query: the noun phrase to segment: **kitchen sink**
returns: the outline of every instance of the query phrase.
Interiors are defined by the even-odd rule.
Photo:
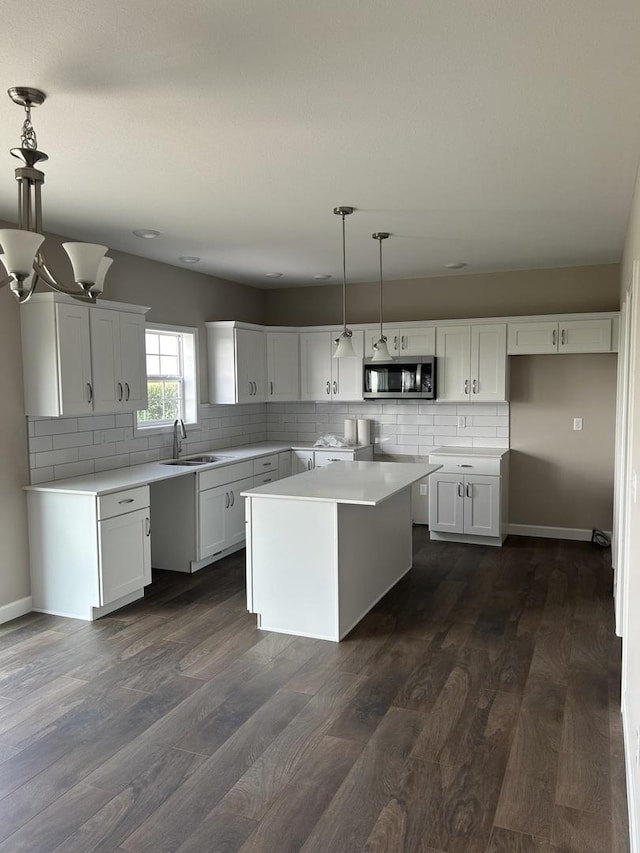
[[[204,455],[197,456],[181,459],[166,461],[160,464],[184,467],[192,467],[219,462],[224,462],[235,458],[236,457],[223,455],[206,454]]]

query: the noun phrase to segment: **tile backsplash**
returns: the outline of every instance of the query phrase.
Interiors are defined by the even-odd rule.
[[[375,443],[375,453],[382,455],[427,455],[434,446],[487,447],[509,447],[509,403],[485,404],[452,404],[388,401],[371,403],[308,403],[268,404],[267,409],[268,439],[273,440],[313,440],[326,433],[344,435],[344,418],[366,418],[371,421],[372,439]]]
[[[187,428],[188,436],[183,443],[184,453],[189,454],[269,440],[294,441],[312,441],[327,433],[343,435],[345,417],[370,419],[376,455],[427,455],[434,446],[486,447],[509,447],[509,407],[507,403],[473,404],[407,403],[402,400],[370,403],[261,403],[231,406],[201,405],[198,428]],[[169,431],[146,436],[140,431],[134,434],[134,414],[116,414],[61,418],[27,418],[31,484],[108,470],[170,457],[172,450],[172,435]]]

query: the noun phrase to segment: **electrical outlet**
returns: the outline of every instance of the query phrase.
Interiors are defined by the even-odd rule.
[[[466,417],[464,416],[458,416],[458,428],[465,428],[466,424]]]
[[[583,428],[583,419],[578,417],[573,419],[573,430],[576,431],[581,431]]]
[[[428,493],[428,487],[426,483],[420,483],[420,490],[419,492],[421,496],[426,496]]]

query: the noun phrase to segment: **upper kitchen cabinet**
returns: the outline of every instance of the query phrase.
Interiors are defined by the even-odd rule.
[[[266,398],[266,362],[265,334],[262,327],[240,322],[228,322],[207,322],[209,385],[209,402],[213,404],[224,404],[264,402]]]
[[[146,407],[145,314],[148,308],[120,303],[101,302],[100,307],[87,305],[58,293],[34,294],[20,309],[21,321],[26,415],[42,417],[84,415],[100,412],[134,411]]]
[[[352,343],[358,357],[352,358],[333,359],[333,353],[336,347],[335,341],[342,330],[302,332],[300,336],[301,400],[328,401],[361,401],[363,397],[362,365],[364,345],[364,336],[362,331],[353,331]]]
[[[475,325],[453,325],[439,326],[437,330],[437,399],[442,401],[463,402],[499,402],[507,400],[506,324],[479,324]]]
[[[300,369],[299,336],[297,331],[290,331],[266,330],[266,337],[267,381],[266,390],[266,401],[273,402],[296,401],[300,399]]]
[[[608,352],[615,351],[613,336],[613,321],[611,317],[603,317],[550,320],[545,319],[522,322],[508,322],[508,344],[507,351],[509,355],[565,353]]]
[[[401,328],[395,327],[383,328],[388,344],[388,350],[392,356],[435,355],[436,349],[436,331],[435,326],[423,326],[405,327]],[[374,345],[380,338],[380,325],[365,329],[365,357],[370,358],[375,354]]]

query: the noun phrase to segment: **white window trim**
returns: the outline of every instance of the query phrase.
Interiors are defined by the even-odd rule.
[[[197,327],[181,326],[170,324],[147,322],[146,330],[151,331],[158,330],[192,335],[194,344],[193,363],[193,381],[185,391],[185,396],[190,396],[192,400],[192,410],[195,416],[185,421],[185,427],[198,427],[199,401],[199,344]],[[155,435],[168,434],[173,432],[173,425],[167,424],[161,426],[155,425],[144,426],[137,423],[137,413],[134,413],[134,437],[147,437]]]

